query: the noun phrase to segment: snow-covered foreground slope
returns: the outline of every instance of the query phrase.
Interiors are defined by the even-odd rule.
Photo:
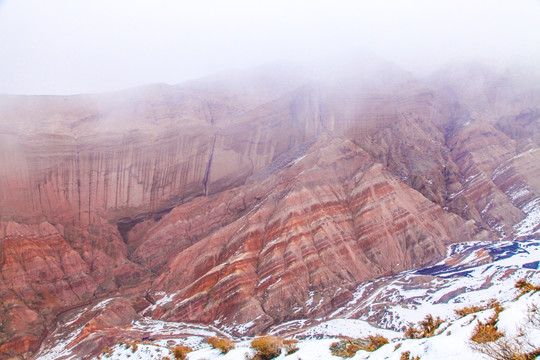
[[[520,242],[503,241],[496,243],[478,243],[458,244],[451,247],[445,260],[433,266],[418,270],[405,272],[392,277],[379,279],[363,285],[358,288],[352,301],[326,318],[292,321],[273,328],[269,333],[299,340],[297,352],[289,355],[282,353],[278,359],[300,360],[315,359],[340,359],[330,353],[330,345],[343,337],[360,338],[381,333],[390,342],[373,352],[358,351],[352,359],[402,359],[402,354],[409,351],[411,359],[418,355],[422,360],[435,359],[490,359],[472,348],[470,339],[479,321],[485,322],[495,314],[493,308],[459,318],[454,311],[471,305],[484,306],[495,298],[506,309],[499,314],[498,327],[505,335],[504,341],[530,343],[523,348],[529,352],[533,347],[540,348],[540,317],[537,313],[537,324],[532,324],[528,315],[533,306],[540,306],[540,292],[530,293],[517,298],[520,292],[515,287],[516,280],[523,279],[540,286],[540,241],[531,239]],[[225,355],[207,345],[204,340],[218,329],[201,330],[200,335],[191,331],[189,336],[168,339],[163,329],[175,325],[149,320],[136,322],[133,327],[142,331],[154,341],[138,345],[136,352],[122,344],[113,347],[108,355],[101,355],[101,359],[161,359],[167,356],[174,360],[169,348],[178,345],[186,345],[193,349],[187,358],[193,360],[215,359],[232,360],[243,360],[255,351],[250,348],[250,339],[236,339],[236,348]],[[408,323],[417,323],[428,314],[441,317],[445,321],[439,328],[436,336],[420,339],[404,339],[403,330]]]
[[[434,266],[402,273],[393,277],[378,279],[360,286],[356,292],[353,300],[333,313],[331,317],[357,318],[369,321],[385,328],[400,330],[410,322],[418,322],[428,314],[439,316],[444,319],[452,319],[455,310],[472,305],[485,305],[494,298],[502,303],[514,299],[516,295],[514,285],[519,279],[526,278],[533,283],[540,284],[540,241],[531,239],[519,242],[507,241],[457,244],[449,248],[447,258]]]
[[[360,349],[352,359],[358,360],[362,359],[379,360],[377,359],[401,360],[403,353],[409,352],[410,358],[417,357],[424,360],[462,359],[460,360],[491,359],[488,356],[472,348],[470,339],[479,321],[485,322],[494,315],[494,309],[489,309],[449,322],[445,322],[439,327],[440,333],[430,338],[418,339],[404,339],[400,337],[390,339],[390,343],[383,346],[371,353]],[[520,342],[531,344],[522,348],[526,351],[530,351],[534,348],[540,348],[540,326],[531,323],[527,315],[533,305],[540,306],[540,291],[533,294],[527,294],[514,301],[506,303],[506,309],[499,314],[498,329],[507,336],[501,338],[515,344]],[[328,360],[341,358],[331,354],[330,347],[339,338],[327,337],[329,338],[304,340],[298,343],[298,351],[287,356],[284,351],[277,359],[299,360],[313,359]],[[124,345],[118,345],[111,349],[110,355],[100,355],[101,359],[131,360],[162,359],[166,356],[173,359],[172,352],[165,346],[139,344],[136,351]],[[188,354],[187,358],[193,360],[215,359],[230,360],[244,360],[254,354],[249,341],[238,342],[235,349],[224,355],[217,350],[201,342],[197,344],[190,343],[196,350]],[[359,326],[365,328],[365,323]],[[354,321],[350,325],[354,326]]]

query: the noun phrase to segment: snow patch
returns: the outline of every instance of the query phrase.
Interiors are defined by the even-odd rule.
[[[482,214],[486,213],[493,202],[493,199],[489,201],[486,205],[481,212]]]
[[[540,234],[540,198],[536,198],[523,207],[523,210],[527,215],[523,220],[514,226],[516,230],[516,236],[520,237],[527,236],[531,236],[535,235]]]

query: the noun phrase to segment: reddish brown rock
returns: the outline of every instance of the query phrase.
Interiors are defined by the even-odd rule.
[[[422,82],[388,65],[379,75],[353,74],[345,78],[331,77],[310,81],[295,73],[240,74],[175,86],[156,85],[112,94],[62,97],[0,96],[0,253],[2,318],[10,319],[0,332],[0,340],[12,353],[33,352],[56,316],[95,297],[136,294],[129,306],[157,318],[238,324],[255,320],[252,334],[287,319],[322,316],[350,298],[350,290],[363,281],[436,261],[450,242],[511,237],[527,206],[540,195],[538,92],[522,77],[470,68],[447,71]],[[150,301],[141,299],[149,289],[174,293],[173,301],[149,308]]]
[[[256,201],[249,199],[245,202],[252,210],[239,217],[228,217],[231,222],[183,250],[170,262],[156,282],[156,289],[177,293],[174,301],[156,310],[154,315],[170,320],[211,322],[217,319],[227,324],[244,323],[256,318],[256,326],[249,330],[253,333],[263,331],[268,325],[291,319],[324,314],[337,305],[334,298],[345,297],[348,289],[365,280],[433,262],[442,257],[446,243],[488,236],[473,225],[437,206],[371,161],[368,154],[348,140],[335,140],[326,145],[327,138],[313,146],[305,157],[292,162],[289,166],[260,183],[249,183],[250,189],[266,189]],[[234,191],[211,198],[211,209],[219,208],[226,197],[238,196]],[[179,207],[161,221],[168,225],[174,219],[180,223],[186,222],[178,215],[184,211]],[[216,215],[208,212],[209,219]]]
[[[37,350],[43,337],[54,324],[55,316],[68,309],[80,306],[93,300],[96,295],[110,292],[119,288],[138,284],[147,274],[125,258],[125,250],[118,249],[110,235],[96,227],[83,230],[72,226],[60,227],[62,233],[47,221],[33,226],[11,222],[0,222],[0,231],[3,235],[0,244],[0,300],[0,313],[2,320],[0,339],[3,344],[3,354],[16,355]]]

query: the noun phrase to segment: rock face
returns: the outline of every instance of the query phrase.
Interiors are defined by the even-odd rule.
[[[269,325],[300,317],[321,316],[352,297],[349,289],[361,282],[434,261],[445,255],[445,244],[458,240],[467,240],[488,235],[454,214],[448,213],[389,173],[379,164],[371,162],[368,154],[348,139],[324,139],[312,146],[304,157],[287,164],[286,168],[262,181],[248,184],[236,190],[205,204],[211,210],[226,204],[218,218],[228,218],[227,210],[235,209],[234,200],[238,198],[237,190],[246,195],[240,203],[250,210],[240,216],[231,216],[229,225],[220,224],[218,229],[182,251],[171,260],[155,283],[155,290],[175,292],[172,301],[155,310],[152,315],[175,321],[184,320],[210,322],[215,320],[230,324],[240,324],[256,319],[250,331],[255,334],[264,331]],[[181,205],[162,220],[166,228],[177,224],[178,229],[187,221]],[[217,214],[210,212],[201,215],[207,224]],[[147,238],[153,243],[153,236]],[[151,252],[150,246],[144,252]]]
[[[0,316],[0,341],[3,355],[12,356],[34,353],[59,314],[103,296],[130,296],[122,306],[130,320],[138,313],[161,319],[239,325],[251,322],[251,327],[236,327],[239,332],[255,334],[285,320],[325,315],[352,299],[351,290],[364,281],[440,261],[448,243],[503,238],[524,234],[520,228],[539,226],[525,215],[540,206],[540,109],[540,91],[536,85],[513,73],[504,76],[477,69],[442,73],[422,82],[399,70],[386,68],[376,77],[351,76],[313,81],[296,72],[253,73],[210,79],[174,87],[157,85],[111,94],[62,97],[0,96]]]

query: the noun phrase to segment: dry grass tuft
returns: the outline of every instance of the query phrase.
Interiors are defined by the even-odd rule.
[[[416,357],[410,358],[410,351],[406,351],[401,354],[400,360],[420,360],[420,357]]]
[[[467,316],[467,315],[479,312],[484,310],[487,308],[480,306],[469,306],[461,309],[455,310],[456,316],[457,314],[460,318],[463,317]]]
[[[444,322],[438,317],[434,319],[432,315],[428,314],[425,319],[419,322],[418,326],[413,325],[415,324],[410,323],[408,327],[405,331],[405,338],[416,339],[430,337],[434,335],[437,328]]]
[[[173,354],[176,360],[182,360],[186,359],[188,352],[189,354],[192,350],[192,349],[186,346],[176,346],[176,347],[172,349]]]
[[[297,345],[298,341],[293,339],[286,339],[288,340],[284,340],[283,343],[287,355],[288,355],[292,354],[298,351],[299,349]]]
[[[381,335],[377,334],[378,335],[371,335],[367,337],[368,343],[368,344],[364,350],[369,351],[374,351],[386,344],[388,344],[388,339]]]
[[[504,309],[497,301],[492,301],[487,305],[495,310],[495,314],[485,323],[479,321],[471,338],[471,340],[477,343],[481,344],[495,341],[500,338],[504,336],[504,334],[500,333],[496,325],[499,315]]]
[[[497,331],[496,323],[498,320],[498,316],[503,307],[499,306],[494,307],[495,313],[493,317],[489,319],[487,323],[479,323],[471,341],[470,346],[475,350],[486,355],[490,358],[496,360],[533,360],[540,356],[540,350],[528,335],[534,331],[540,329],[540,309],[536,306],[530,306],[528,310],[526,324],[520,326],[520,330],[518,335],[510,338],[502,334]]]
[[[230,340],[225,338],[215,337],[211,337],[205,340],[210,345],[215,349],[220,349],[222,354],[226,354],[235,347],[234,343]]]
[[[349,358],[354,356],[358,350],[362,349],[367,345],[367,341],[360,339],[343,339],[343,340],[331,344],[330,348],[332,355],[337,356],[344,358]]]
[[[113,349],[108,346],[106,346],[102,351],[102,353],[101,354],[107,357],[110,357],[112,355],[113,351]]]
[[[131,348],[131,350],[133,353],[137,351],[138,347],[138,342],[134,341],[126,340],[128,341],[122,342],[119,344],[122,345],[127,349]]]
[[[540,286],[535,286],[533,285],[525,279],[521,279],[516,282],[515,287],[521,291],[521,293],[519,296],[532,291],[535,292],[540,290]]]
[[[491,322],[485,323],[479,322],[477,325],[471,338],[471,340],[477,343],[483,343],[492,342],[504,336],[502,333],[500,333],[495,325],[490,323]]]
[[[270,360],[280,355],[283,347],[283,338],[268,335],[254,338],[251,343],[251,347],[256,351],[255,355],[250,360]]]

